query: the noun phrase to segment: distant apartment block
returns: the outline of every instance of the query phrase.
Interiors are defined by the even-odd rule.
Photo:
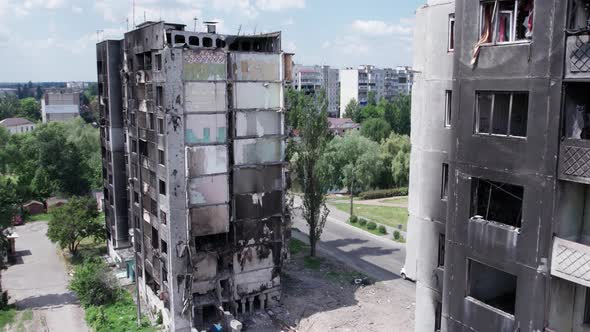
[[[82,90],[88,87],[88,83],[87,82],[79,81],[71,81],[66,83],[66,87],[69,89],[80,90]]]
[[[383,98],[391,100],[396,96],[400,94],[410,94],[414,75],[411,67],[381,68],[377,68],[371,65],[363,65],[356,68],[351,68],[341,69],[339,74],[340,78],[340,116],[343,117],[346,106],[354,99],[362,106],[367,105],[369,93],[374,92],[377,100]]]
[[[314,94],[321,90],[325,91],[328,107],[328,113],[330,117],[338,117],[339,113],[339,101],[340,97],[339,78],[339,70],[325,66],[311,66],[295,65],[293,69],[293,74],[294,78],[292,82],[293,86],[298,90],[304,91],[307,94]]]
[[[22,133],[26,133],[34,130],[36,125],[28,119],[22,118],[8,118],[0,121],[0,126],[5,128],[12,134]]]
[[[148,310],[162,313],[164,324],[171,331],[205,330],[229,313],[239,316],[262,308],[281,297],[281,268],[288,255],[287,242],[290,236],[290,222],[285,201],[287,171],[284,166],[285,132],[284,107],[284,83],[292,69],[292,56],[281,52],[281,33],[233,36],[217,34],[214,26],[208,26],[208,33],[185,31],[184,25],[161,22],[146,22],[124,36],[124,40],[109,40],[97,44],[97,63],[106,222],[110,255],[125,261],[130,275],[135,273],[141,296],[148,304]],[[131,245],[132,259],[126,258]]]
[[[80,105],[80,93],[75,90],[69,89],[56,89],[45,92],[41,102],[42,119],[43,123],[54,122],[63,122],[74,118],[79,117]]]

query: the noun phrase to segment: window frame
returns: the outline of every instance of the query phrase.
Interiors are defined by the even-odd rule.
[[[590,288],[586,287],[585,290],[586,288],[584,303],[583,323],[583,325],[587,325],[586,326],[590,325]]]
[[[478,37],[478,41],[481,37],[484,20],[484,4],[493,4],[494,6],[492,13],[492,31],[491,42],[483,43],[480,45],[483,46],[510,45],[531,43],[534,35],[534,32],[529,40],[528,38],[517,40],[516,36],[519,3],[524,0],[483,0],[479,2]],[[498,18],[500,13],[499,6],[500,2],[508,2],[513,1],[514,3],[514,12],[512,12],[511,30],[512,30],[510,41],[501,42],[497,42],[497,31],[499,22]],[[535,7],[533,7],[533,18],[534,16]],[[534,22],[533,20],[533,32],[534,30]]]
[[[475,106],[474,129],[474,134],[478,136],[485,136],[507,138],[526,140],[528,137],[528,117],[530,106],[530,95],[529,91],[505,91],[483,90],[475,90]],[[511,125],[514,97],[515,94],[526,94],[527,98],[527,110],[526,108],[527,119],[525,125],[526,131],[525,136],[511,135],[512,123]],[[499,134],[493,133],[495,100],[498,94],[510,94],[509,108],[508,112],[506,134]],[[491,94],[492,98],[490,106],[489,128],[487,132],[481,132],[480,129],[480,94]]]
[[[448,200],[448,194],[449,174],[449,164],[447,163],[442,163],[441,182],[441,200],[446,201]]]
[[[456,25],[455,27],[456,22],[454,13],[450,14],[449,13],[448,24],[448,37],[447,48],[447,52],[454,52],[455,36],[455,31]]]
[[[438,252],[437,267],[440,268],[444,268],[445,264],[445,256],[446,238],[445,234],[441,233],[439,235]]]
[[[445,90],[445,104],[444,123],[444,127],[447,128],[451,128],[452,126],[452,90]]]

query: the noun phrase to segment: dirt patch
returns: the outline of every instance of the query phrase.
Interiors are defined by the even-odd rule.
[[[412,283],[399,279],[375,283],[365,276],[331,259],[322,257],[310,261],[305,250],[292,255],[291,261],[285,266],[282,280],[283,288],[283,297],[281,303],[242,319],[245,331],[369,331],[412,331],[414,318],[414,296],[415,288]]]

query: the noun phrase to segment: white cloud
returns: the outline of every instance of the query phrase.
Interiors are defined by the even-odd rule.
[[[287,9],[301,9],[305,8],[305,0],[256,0],[256,5],[260,10],[265,11],[281,11]]]
[[[81,7],[74,5],[72,5],[72,9],[71,7],[73,13],[79,14],[83,12],[83,9]]]
[[[144,18],[148,21],[153,21],[164,20],[170,22],[190,25],[193,21],[193,17],[199,17],[203,14],[201,8],[202,4],[198,1],[176,0],[172,1],[160,0],[137,0],[135,7],[135,23],[138,24],[144,22]],[[129,19],[130,27],[133,23],[133,10],[132,3],[128,1],[114,0],[97,0],[94,6],[94,10],[104,17],[105,20],[116,23],[122,23]]]
[[[355,20],[351,26],[354,31],[363,34],[371,36],[401,35],[407,35],[411,34],[412,30],[412,25],[413,21],[406,19],[402,19],[399,23],[391,24],[387,23],[383,21],[375,20]]]
[[[213,9],[226,12],[237,12],[249,18],[256,18],[259,13],[256,7],[251,4],[250,0],[211,0],[211,2]]]

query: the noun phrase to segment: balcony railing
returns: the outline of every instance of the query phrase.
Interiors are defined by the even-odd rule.
[[[577,182],[581,183],[590,184],[590,140],[574,139],[566,139],[561,142],[559,161],[559,179]]]
[[[586,29],[581,29],[583,30],[568,31],[566,51],[566,59],[565,63],[566,67],[566,78],[590,78],[590,30]]]
[[[586,287],[590,287],[590,246],[556,237],[554,239],[551,266],[551,275],[582,285]]]

